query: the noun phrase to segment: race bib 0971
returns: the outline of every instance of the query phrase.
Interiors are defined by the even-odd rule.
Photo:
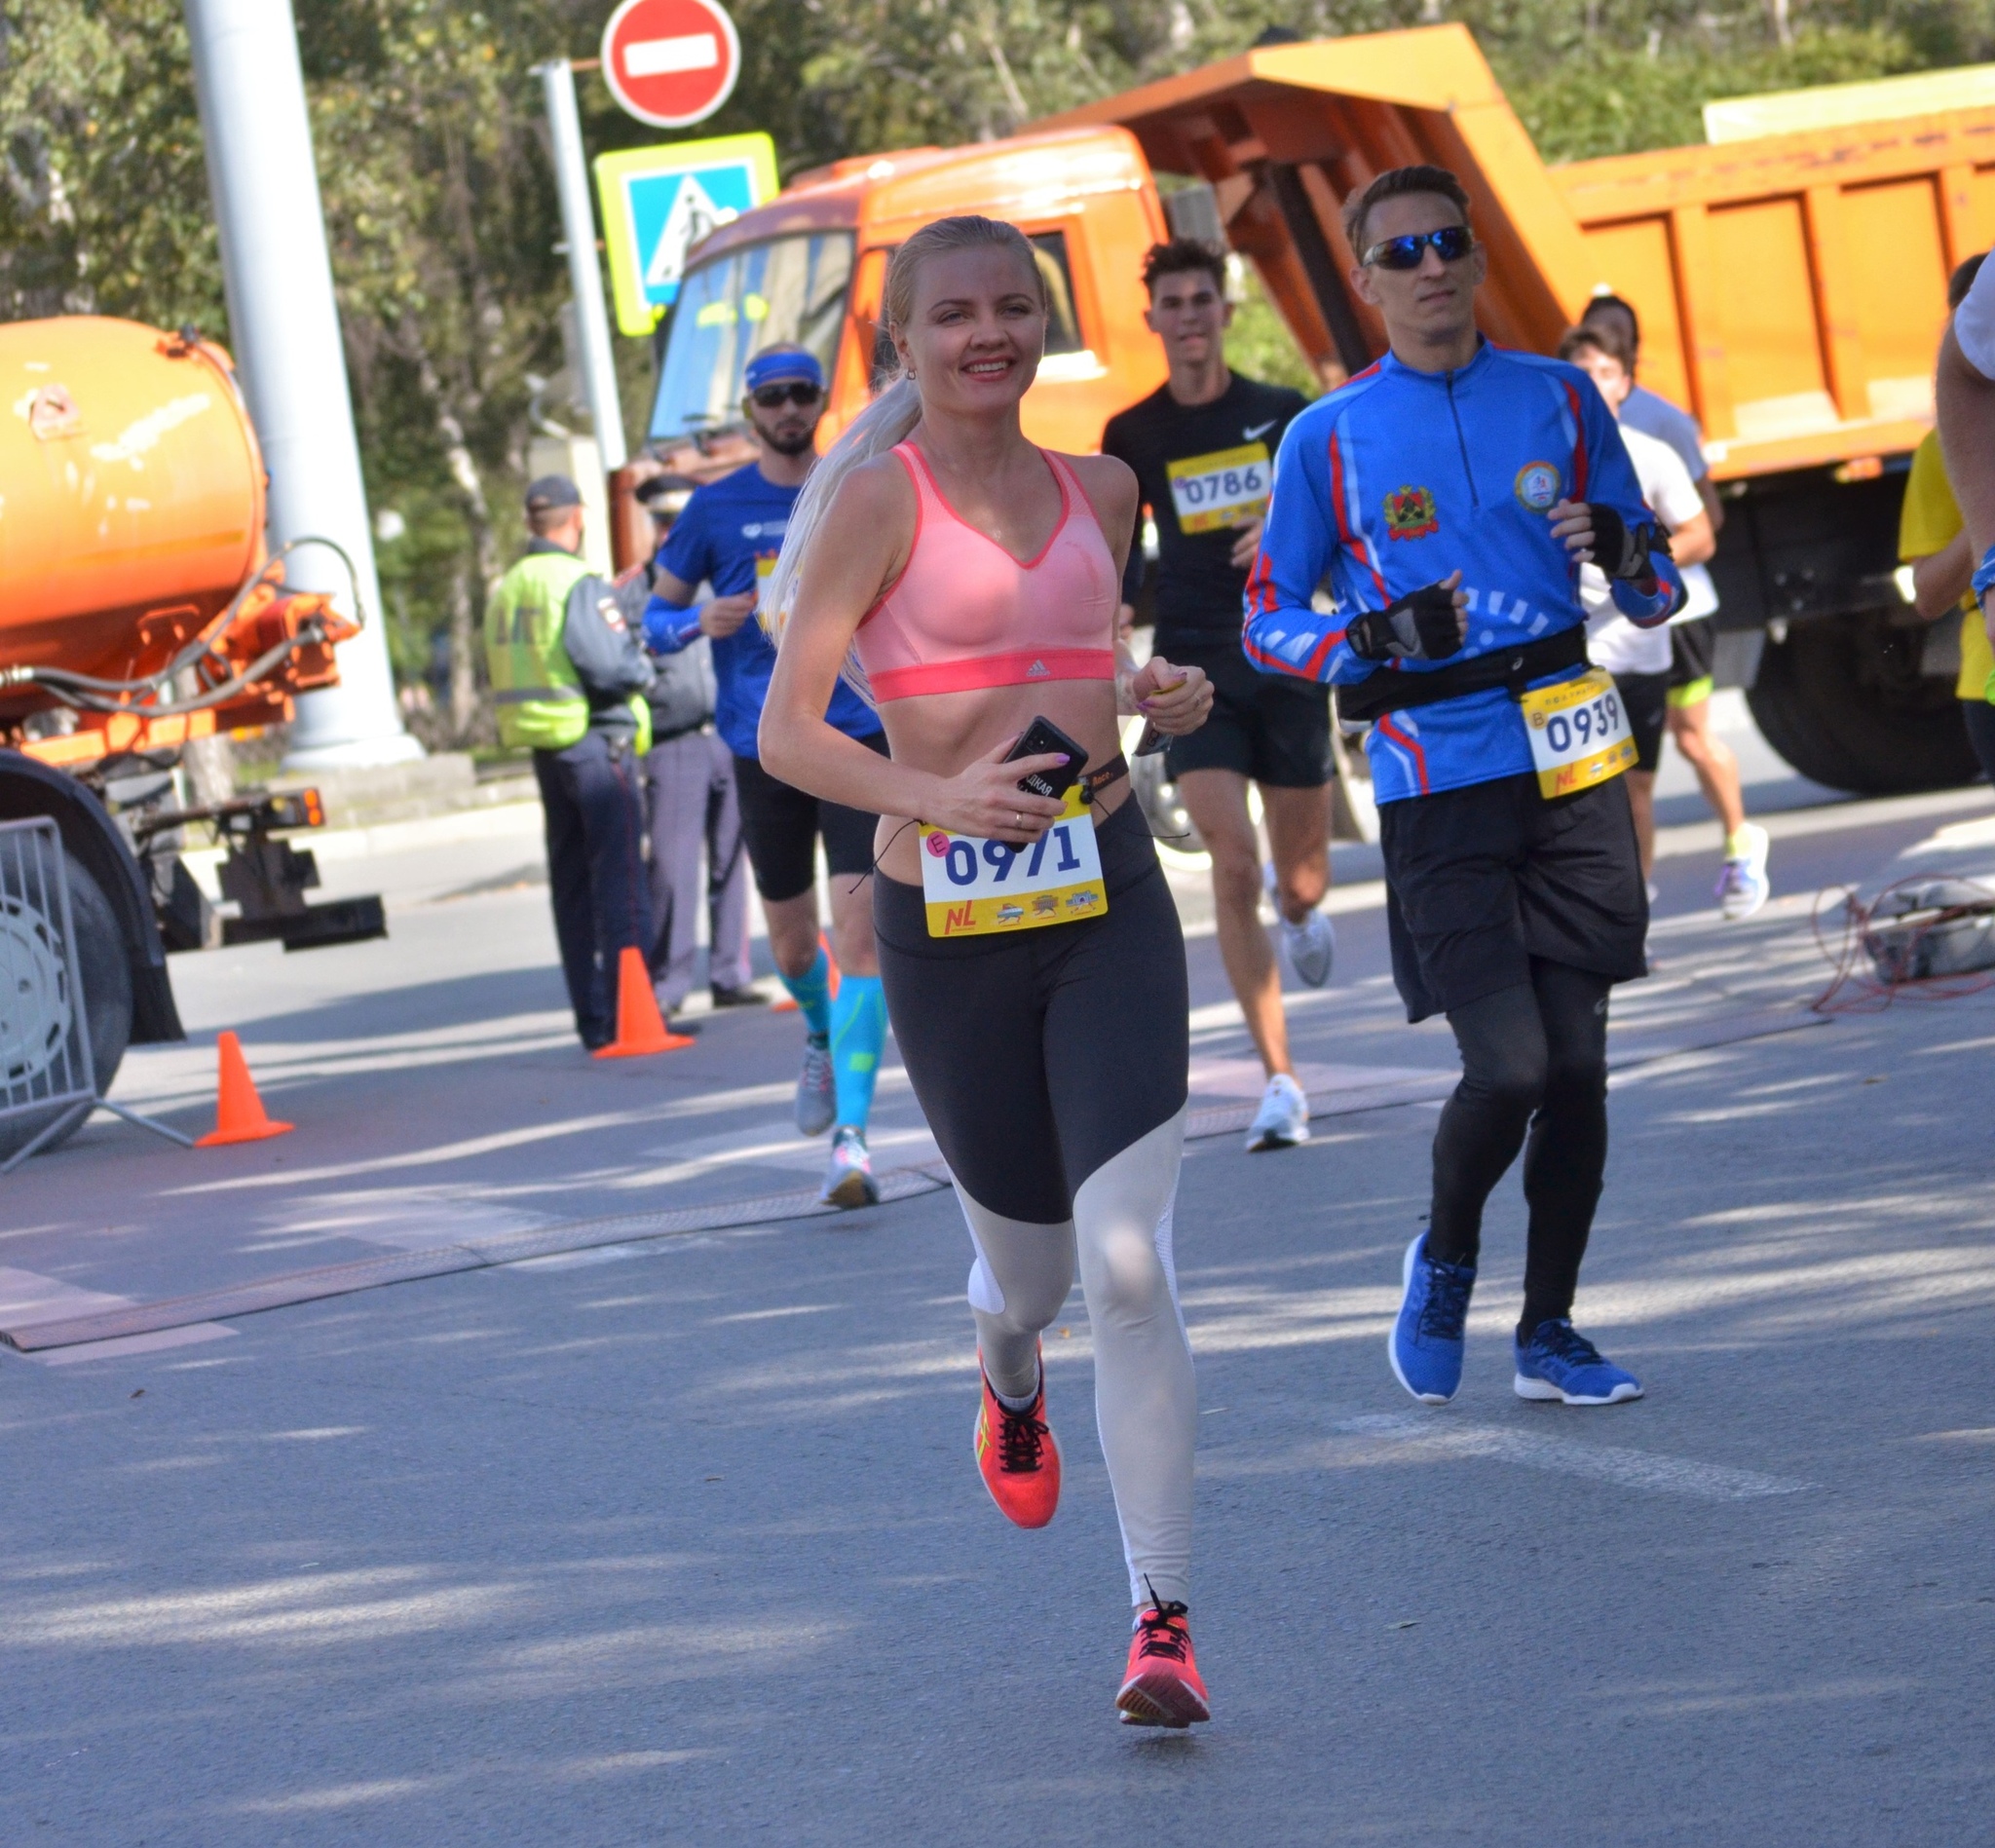
[[[933,937],[1002,933],[1102,916],[1109,906],[1092,819],[1077,787],[1067,792],[1063,812],[1037,841],[1023,847],[923,825],[921,840],[923,891],[928,934]]]

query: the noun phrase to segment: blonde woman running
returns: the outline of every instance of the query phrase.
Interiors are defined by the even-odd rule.
[[[1095,1342],[1098,1422],[1120,1521],[1137,1622],[1116,1705],[1125,1722],[1181,1727],[1209,1716],[1186,1622],[1195,1412],[1194,1373],[1172,1272],[1171,1228],[1186,1100],[1188,996],[1179,922],[1118,749],[1117,713],[1143,713],[1170,736],[1196,730],[1212,703],[1204,674],[1153,658],[1139,673],[1115,649],[1117,595],[1138,504],[1136,478],[1119,461],[1042,452],[1022,435],[1018,408],[1041,358],[1047,305],[1032,248],[1015,227],[969,215],[928,225],[897,250],[885,288],[885,313],[901,374],[816,470],[793,516],[769,600],[784,626],[760,735],[770,772],[824,799],[881,813],[874,916],[888,1012],[913,1086],[952,1170],[976,1253],[968,1287],[984,1374],[974,1451],[998,1507],[1022,1527],[1044,1527],[1058,1503],[1060,1456],[1047,1422],[1039,1333],[1061,1310],[1078,1263]],[[892,758],[885,762],[822,721],[842,670],[866,684],[883,716]],[[1012,755],[1034,731],[1057,746]],[[1061,738],[1086,754],[1071,767]]]

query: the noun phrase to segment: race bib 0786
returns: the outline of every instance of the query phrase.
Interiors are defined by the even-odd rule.
[[[1024,847],[922,826],[921,854],[927,928],[931,938],[1000,933],[1044,926],[1104,915],[1108,901],[1092,819],[1077,787],[1067,792],[1063,812],[1037,841]]]
[[[1263,516],[1271,490],[1272,463],[1264,443],[1255,443],[1166,464],[1175,512],[1181,532],[1188,534],[1209,531]]]
[[[1575,793],[1610,779],[1635,766],[1637,751],[1612,676],[1597,668],[1553,686],[1524,693],[1520,700],[1542,795],[1548,798]]]

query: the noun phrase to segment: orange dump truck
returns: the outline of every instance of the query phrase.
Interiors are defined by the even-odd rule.
[[[1462,176],[1492,257],[1482,321],[1495,341],[1546,352],[1598,290],[1619,292],[1641,312],[1643,382],[1699,415],[1728,513],[1713,570],[1722,598],[1720,674],[1745,685],[1760,728],[1798,771],[1835,786],[1872,794],[1970,780],[1976,772],[1951,693],[1955,632],[1915,626],[1894,585],[1897,513],[1908,453],[1931,423],[1931,381],[1950,266],[1995,242],[1995,108],[1965,109],[1547,168],[1464,26],[1449,25],[1269,47],[1069,113],[1013,141],[850,161],[801,178],[778,199],[718,230],[696,252],[664,338],[653,438],[662,459],[697,478],[746,454],[734,423],[741,361],[765,340],[801,337],[824,358],[840,425],[864,401],[877,335],[880,280],[891,247],[925,218],[970,209],[1013,219],[1035,238],[1057,309],[1047,367],[1027,402],[1027,426],[1040,441],[1092,448],[1106,415],[1156,386],[1162,362],[1139,318],[1141,251],[1166,221],[1153,174],[1203,184],[1170,199],[1176,222],[1213,224],[1249,262],[1327,384],[1382,353],[1383,328],[1347,286],[1341,202],[1387,167],[1431,160]]]
[[[308,906],[301,891],[317,880],[311,859],[270,831],[318,823],[316,796],[236,801],[197,811],[178,806],[172,770],[190,739],[289,719],[296,693],[336,683],[334,645],[358,631],[322,595],[285,591],[281,563],[265,556],[263,459],[225,353],[199,338],[105,319],[82,317],[0,324],[0,824],[48,817],[58,827],[97,1091],[107,1090],[127,1044],[183,1037],[165,962],[167,951],[271,937],[298,947],[382,933],[378,899]],[[31,1131],[42,1061],[66,1041],[66,1011],[78,1003],[64,977],[58,898],[22,872],[19,856],[0,855],[0,962],[20,977],[0,1004],[0,1158]],[[178,857],[186,822],[211,819],[230,848],[219,878],[242,916],[218,921]]]

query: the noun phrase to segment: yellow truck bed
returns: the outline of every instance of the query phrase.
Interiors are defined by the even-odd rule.
[[[1717,476],[1738,477],[1903,452],[1931,426],[1931,380],[1950,267],[1995,241],[1995,108],[1977,107],[1547,168],[1465,26],[1445,25],[1263,49],[1072,112],[1040,126],[1115,122],[1134,132],[1153,168],[1211,182],[1232,245],[1253,259],[1306,352],[1332,377],[1383,352],[1383,330],[1343,281],[1353,261],[1337,221],[1342,200],[1386,168],[1422,160],[1451,168],[1469,188],[1491,261],[1483,321],[1492,339],[1547,352],[1593,293],[1607,288],[1635,302],[1642,317],[1644,382],[1697,412]]]

